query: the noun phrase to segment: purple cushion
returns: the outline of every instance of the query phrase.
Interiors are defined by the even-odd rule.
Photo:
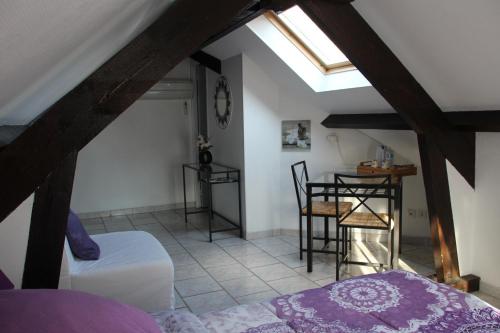
[[[70,210],[68,218],[68,223],[66,233],[67,239],[73,255],[80,259],[85,260],[95,260],[99,259],[100,254],[100,250],[98,244],[93,241],[89,236],[83,227],[77,215]]]
[[[160,333],[159,327],[151,316],[140,310],[133,307],[100,297],[81,292],[66,290],[40,290],[16,290],[0,291],[0,325],[2,333],[15,333],[48,332],[81,333]]]
[[[0,270],[0,290],[14,289],[14,285],[4,273]]]

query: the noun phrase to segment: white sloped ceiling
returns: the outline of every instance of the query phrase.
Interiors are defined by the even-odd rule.
[[[0,5],[0,124],[20,125],[28,123],[84,79],[158,17],[174,0],[1,0]]]

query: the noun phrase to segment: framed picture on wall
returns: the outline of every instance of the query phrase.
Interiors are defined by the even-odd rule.
[[[311,147],[311,120],[287,120],[282,122],[282,151],[310,151]]]

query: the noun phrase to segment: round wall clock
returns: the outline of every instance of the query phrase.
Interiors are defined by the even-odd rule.
[[[231,92],[228,81],[225,76],[220,76],[216,83],[215,94],[214,98],[215,114],[218,126],[222,129],[226,129],[230,122],[232,111],[232,101]]]

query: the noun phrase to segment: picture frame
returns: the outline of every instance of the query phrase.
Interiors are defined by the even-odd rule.
[[[311,147],[311,120],[283,120],[281,128],[282,128],[281,135],[282,151],[310,151]]]

